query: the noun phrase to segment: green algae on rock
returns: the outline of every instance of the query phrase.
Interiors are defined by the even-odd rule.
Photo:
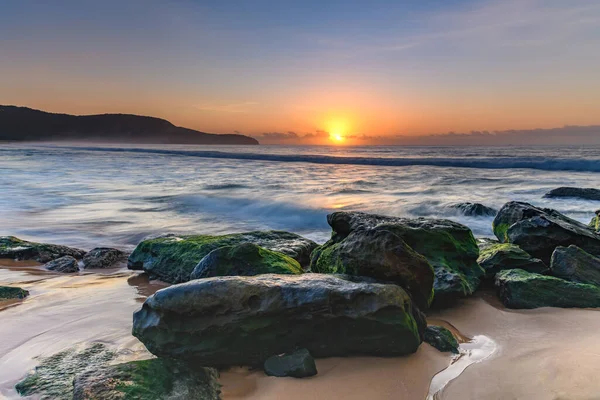
[[[77,259],[81,259],[84,255],[86,251],[65,246],[32,242],[19,239],[13,236],[0,236],[0,258],[8,258],[18,260],[34,260],[41,263],[45,263],[64,256],[71,256]]]
[[[571,282],[556,277],[537,274],[517,269],[500,271],[496,276],[496,284],[499,296],[504,305],[510,308],[527,309],[542,307],[585,308],[591,308],[600,307],[600,287],[592,285]]]
[[[298,275],[260,275],[249,277],[217,277],[195,280],[160,290],[146,300],[141,309],[133,314],[133,335],[140,339],[150,352],[160,357],[188,360],[197,365],[224,367],[245,365],[259,367],[270,356],[305,348],[315,357],[363,355],[380,356],[397,356],[415,352],[420,344],[425,326],[424,316],[413,304],[409,295],[398,285],[365,282],[356,277],[309,273]]]
[[[249,276],[272,273],[277,274],[299,274],[303,273],[302,268],[298,262],[287,255],[269,250],[250,243],[243,243],[238,245],[221,247],[214,250],[203,258],[193,271],[190,277],[192,279],[197,279],[218,276]]]
[[[571,281],[581,283],[586,283],[600,286],[600,258],[596,257],[573,245],[566,247],[557,247],[552,255],[551,264],[552,275]]]
[[[25,298],[29,295],[28,291],[18,287],[0,286],[0,300],[21,299]]]
[[[428,219],[424,218],[412,219],[384,216],[357,212],[336,212],[328,215],[327,220],[333,231],[332,238],[326,243],[315,250],[312,255],[311,265],[315,266],[324,250],[343,241],[352,233],[359,235],[367,231],[375,229],[388,231],[402,239],[409,247],[426,258],[434,270],[434,303],[438,306],[446,305],[456,298],[472,294],[477,288],[484,273],[483,269],[476,262],[480,251],[470,229],[463,225],[452,221],[441,219]]]
[[[521,269],[529,272],[540,273],[544,273],[548,271],[548,267],[540,260],[533,257],[519,247],[509,243],[499,243],[480,246],[480,254],[478,260],[479,265],[485,270],[485,277],[492,280],[496,274],[502,270],[515,269]]]
[[[307,349],[301,349],[291,353],[271,356],[264,362],[264,370],[266,375],[278,377],[290,377],[301,378],[313,376],[317,374],[317,370],[314,358],[311,355]]]
[[[451,332],[446,328],[440,326],[436,326],[432,325],[427,327],[424,333],[424,341],[432,346],[438,350],[442,352],[451,352],[457,354],[459,353],[459,345],[457,340]]]
[[[237,245],[243,243],[252,243],[272,251],[282,253],[293,258],[304,267],[308,266],[310,254],[317,244],[312,241],[292,233],[281,231],[256,231],[252,232],[215,236],[207,235],[196,235],[176,236],[172,235],[145,240],[140,243],[129,257],[128,262],[128,269],[143,269],[151,276],[170,283],[179,283],[188,281],[193,270],[202,259],[212,251],[220,247]]]
[[[98,343],[82,349],[74,348],[60,352],[47,358],[42,359],[34,371],[18,383],[15,387],[18,393],[24,396],[30,396],[34,395],[41,399],[56,400],[69,400],[73,398],[73,378],[77,374],[95,370],[99,367],[107,364],[115,358],[116,354],[108,349],[105,345]]]
[[[219,400],[220,386],[218,382],[218,373],[215,369],[199,367],[194,367],[160,359],[151,359],[106,366],[93,370],[89,370],[76,376],[73,382],[73,400],[105,400],[120,399],[153,400],[165,399],[180,400]]]

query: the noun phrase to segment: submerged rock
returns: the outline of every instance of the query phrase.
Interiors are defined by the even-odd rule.
[[[497,210],[479,203],[464,202],[460,203],[453,204],[448,207],[458,210],[462,215],[467,216],[494,216],[497,214]]]
[[[577,198],[589,200],[595,200],[600,201],[600,189],[588,188],[564,187],[560,187],[550,191],[543,196],[546,198]]]
[[[127,258],[127,254],[117,249],[111,248],[95,248],[86,253],[83,259],[83,269],[94,269],[109,268],[120,262],[124,262]]]
[[[29,292],[28,291],[18,287],[0,286],[0,300],[18,299],[22,299],[28,296]]]
[[[521,269],[529,272],[540,273],[544,273],[548,271],[548,267],[540,260],[533,257],[516,245],[508,243],[499,243],[480,247],[480,254],[478,260],[479,265],[484,269],[486,278],[491,279],[501,270],[516,269]]]
[[[143,269],[152,277],[171,283],[179,283],[188,281],[193,270],[202,259],[212,251],[220,247],[237,245],[243,243],[252,243],[258,246],[290,256],[300,263],[304,267],[308,266],[311,252],[317,246],[315,242],[292,233],[280,231],[257,231],[244,233],[216,236],[205,235],[185,236],[168,236],[145,240],[140,243],[129,257],[128,262],[128,269]]]
[[[52,271],[66,273],[71,273],[79,271],[78,262],[74,257],[70,256],[64,256],[49,262],[44,265],[45,269]]]
[[[600,286],[600,258],[589,254],[576,246],[572,245],[568,247],[557,247],[552,255],[551,264],[552,275],[574,282],[592,284]]]
[[[499,296],[504,305],[510,308],[527,309],[542,307],[584,308],[591,307],[600,307],[600,287],[592,285],[570,282],[560,278],[532,273],[517,269],[500,271],[495,278]]]
[[[425,324],[424,317],[412,303],[410,297],[401,287],[392,284],[366,283],[351,277],[309,273],[300,275],[261,275],[250,277],[218,277],[195,280],[160,290],[146,300],[141,309],[134,313],[132,334],[142,341],[149,351],[158,356],[192,361],[196,365],[223,367],[244,365],[260,366],[272,355],[293,351],[299,347],[304,348],[317,357],[361,355],[384,356],[397,356],[415,352],[421,342]]]
[[[160,359],[150,359],[107,366],[85,372],[76,376],[73,382],[73,400],[102,400],[125,399],[150,400],[166,399],[177,400],[219,400],[220,386],[218,382],[218,372],[212,368],[193,367]]]
[[[269,357],[264,364],[264,370],[267,376],[284,377],[291,377],[300,378],[313,376],[317,374],[317,370],[314,358],[311,355],[307,349],[301,349],[292,353],[277,355]]]
[[[433,285],[434,275],[433,270],[427,259],[413,250],[397,235],[383,228],[379,229],[376,227],[372,229],[359,230],[351,232],[342,240],[338,242],[329,242],[316,251],[317,256],[311,266],[312,271],[318,273],[336,273],[371,277],[379,280],[392,282],[401,286],[408,291],[419,308],[426,311],[433,298]]]
[[[424,341],[432,346],[438,350],[442,352],[451,352],[457,354],[459,353],[459,346],[458,342],[452,333],[447,329],[443,327],[439,326],[428,326],[424,333]]]
[[[0,258],[8,258],[18,260],[34,260],[41,263],[45,263],[64,256],[71,256],[77,259],[81,259],[86,252],[82,250],[58,245],[31,242],[19,239],[13,236],[4,236],[0,238]]]
[[[21,396],[36,396],[36,398],[52,400],[69,400],[73,398],[73,379],[76,374],[84,373],[88,371],[94,371],[107,364],[115,358],[116,354],[108,349],[105,345],[97,343],[83,349],[73,348],[56,354],[47,358],[42,359],[37,367],[14,387]]]
[[[568,246],[573,244],[594,255],[600,255],[600,234],[595,233],[584,224],[569,218],[554,210],[538,208],[523,202],[509,202],[502,207],[495,219],[493,225],[494,232],[500,241],[516,244],[528,253],[549,265],[552,253],[557,246]]]
[[[335,262],[339,257],[328,259],[330,253],[336,254],[335,248],[347,240],[355,240],[366,235],[373,235],[377,232],[384,231],[401,239],[413,250],[425,257],[434,269],[434,302],[438,305],[443,305],[459,297],[472,294],[478,286],[485,271],[476,263],[479,253],[479,249],[470,229],[465,226],[449,220],[420,218],[416,219],[410,219],[376,215],[357,212],[336,212],[328,215],[328,222],[333,230],[332,238],[313,252],[311,266],[323,271],[336,270]],[[415,293],[415,287],[410,288],[411,293]]]
[[[279,274],[299,274],[303,273],[302,268],[298,262],[292,258],[281,253],[275,252],[255,245],[251,243],[243,243],[238,245],[221,247],[212,251],[202,259],[193,271],[190,277],[192,279],[197,279],[218,276],[249,276],[272,273]]]

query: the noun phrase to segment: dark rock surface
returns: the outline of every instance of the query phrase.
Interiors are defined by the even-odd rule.
[[[600,189],[590,188],[563,187],[562,187],[551,190],[543,196],[549,198],[577,198],[589,200],[593,200],[600,201]]]
[[[47,244],[25,241],[12,236],[4,236],[0,238],[0,258],[9,258],[17,260],[34,260],[41,263],[45,263],[64,256],[71,256],[77,259],[81,259],[86,254],[84,250],[77,249],[59,245]]]
[[[29,292],[28,291],[18,287],[0,286],[0,300],[18,299],[22,299],[28,296]]]
[[[459,346],[458,342],[452,333],[446,328],[439,326],[428,326],[424,333],[424,341],[432,346],[438,350],[442,352],[451,352],[457,354],[459,353]]]
[[[79,272],[78,261],[74,257],[68,256],[64,256],[57,259],[51,261],[45,264],[44,268],[51,271],[65,273],[70,273]]]
[[[83,256],[83,269],[93,269],[110,268],[115,266],[119,263],[127,260],[127,254],[117,249],[111,248],[103,248],[99,247],[91,250]]]
[[[269,357],[264,364],[264,370],[267,376],[302,378],[317,375],[317,370],[314,358],[313,358],[308,350],[304,349],[300,349],[292,353],[277,355]]]
[[[146,300],[140,310],[134,313],[133,333],[154,355],[191,361],[196,365],[223,367],[244,365],[262,366],[266,359],[274,355],[305,348],[316,357],[363,355],[380,356],[397,356],[415,352],[421,342],[425,324],[424,317],[412,303],[410,297],[401,287],[391,284],[366,283],[351,277],[309,273],[300,275],[261,275],[250,277],[219,277],[195,280],[160,290]]]
[[[497,210],[479,203],[464,202],[460,203],[453,204],[448,207],[458,210],[462,215],[467,216],[474,216],[472,217],[481,216],[494,216],[497,214]]]
[[[572,245],[568,247],[557,247],[552,255],[551,264],[552,275],[574,282],[592,284],[600,286],[600,258],[589,254],[576,246]]]
[[[508,243],[499,243],[480,247],[480,254],[478,260],[479,265],[485,270],[485,275],[487,279],[493,279],[496,274],[502,270],[513,269],[521,269],[529,272],[544,273],[548,272],[548,267],[540,260],[533,257],[516,245]]]

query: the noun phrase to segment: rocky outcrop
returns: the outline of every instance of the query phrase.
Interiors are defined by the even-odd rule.
[[[78,262],[74,257],[70,256],[64,256],[49,262],[44,265],[44,268],[51,271],[65,273],[73,273],[79,271]]]
[[[305,348],[315,357],[346,356],[356,355],[393,356],[414,353],[421,342],[425,324],[424,317],[412,303],[409,295],[398,285],[364,282],[351,277],[312,273],[299,275],[261,275],[250,277],[219,277],[195,280],[160,290],[146,300],[140,310],[134,313],[132,334],[142,341],[149,351],[160,357],[188,360],[192,360],[194,364],[215,367],[226,367],[240,365],[261,366],[270,356]]]
[[[560,278],[532,273],[517,269],[500,271],[495,278],[499,296],[504,305],[510,308],[527,309],[542,307],[556,307],[573,308],[600,307],[600,287],[592,285],[576,283],[564,280]]]
[[[493,225],[494,232],[500,241],[515,244],[528,253],[549,265],[552,253],[557,246],[564,246],[575,245],[594,255],[600,255],[600,234],[593,232],[588,226],[569,218],[554,210],[538,208],[524,202],[509,202],[502,207],[495,219]]]
[[[83,269],[98,269],[115,267],[117,263],[125,262],[127,258],[127,254],[117,249],[111,248],[103,248],[95,248],[86,253],[83,259]]]
[[[292,257],[304,267],[308,266],[312,250],[317,246],[315,242],[292,233],[280,231],[256,231],[252,232],[215,236],[208,235],[180,236],[171,235],[142,241],[128,258],[128,269],[143,269],[153,278],[157,278],[170,283],[179,283],[188,281],[193,270],[202,259],[212,251],[220,247],[237,245],[244,243],[251,243]]]
[[[0,300],[21,299],[25,298],[29,295],[28,291],[18,287],[0,286]]]
[[[404,250],[405,245],[425,257],[434,270],[434,300],[437,305],[444,305],[459,297],[471,294],[477,288],[484,273],[483,269],[476,263],[479,253],[479,249],[470,229],[465,226],[449,220],[420,218],[416,219],[401,218],[353,212],[335,212],[326,218],[333,231],[331,239],[312,253],[311,267],[318,271],[337,271],[336,263],[339,257],[329,257],[341,253],[338,248],[351,250],[344,242],[358,242],[357,238],[364,237],[365,245],[359,249],[364,252],[368,245],[369,237],[381,236],[391,243],[393,238],[400,238],[404,243],[396,240],[398,246]],[[415,293],[415,286],[410,288],[411,293]],[[364,256],[350,254],[355,258]],[[377,232],[389,232],[384,235]]]
[[[190,277],[192,279],[196,279],[219,276],[249,276],[272,273],[277,274],[299,274],[303,273],[302,268],[298,262],[292,258],[281,253],[275,252],[255,245],[251,243],[243,243],[238,245],[221,247],[214,250],[203,258],[193,271]]]
[[[269,357],[264,364],[265,375],[279,377],[290,377],[301,378],[313,376],[317,374],[317,370],[314,358],[311,355],[307,349],[301,349],[291,353],[277,355]]]
[[[589,254],[576,246],[572,245],[568,247],[557,247],[552,255],[551,264],[552,275],[574,282],[592,284],[600,286],[600,258]]]
[[[548,192],[543,196],[546,198],[578,198],[588,200],[593,200],[600,201],[600,189],[588,188],[565,187],[561,187],[552,190]]]
[[[516,245],[508,243],[499,243],[480,246],[480,254],[478,260],[479,265],[485,270],[485,277],[492,280],[496,274],[502,270],[515,269],[521,269],[529,272],[540,273],[547,273],[548,267],[540,260],[533,257]]]
[[[8,258],[18,260],[34,260],[41,263],[45,263],[64,256],[71,256],[77,259],[81,259],[84,255],[85,251],[64,246],[31,242],[19,239],[13,236],[4,236],[0,238],[0,258]]]
[[[428,326],[424,333],[424,341],[438,350],[442,352],[451,352],[457,354],[459,353],[459,346],[458,342],[452,333],[447,329],[443,327],[439,326]]]
[[[467,216],[475,217],[480,216],[494,216],[497,214],[497,210],[479,203],[464,202],[462,203],[456,203],[449,206],[452,209],[458,210],[462,215]]]
[[[148,400],[166,399],[175,400],[220,400],[220,386],[218,382],[218,373],[215,369],[189,366],[159,359],[151,359],[106,366],[85,372],[76,376],[73,382],[73,400],[108,400],[125,399]]]

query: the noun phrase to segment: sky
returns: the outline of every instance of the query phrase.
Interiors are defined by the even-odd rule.
[[[0,103],[75,114],[131,113],[161,117],[179,125],[207,132],[252,134],[265,143],[381,143],[398,137],[429,136],[451,132],[460,134],[600,125],[600,2],[596,0],[428,0],[364,1],[360,0],[250,1],[59,1],[2,0],[0,7]],[[590,135],[600,137],[600,129]]]

